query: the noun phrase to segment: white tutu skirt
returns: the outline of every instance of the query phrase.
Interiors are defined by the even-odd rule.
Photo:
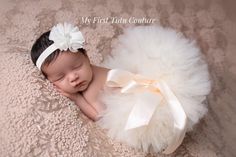
[[[117,68],[141,75],[151,79],[159,80],[161,79],[165,81],[181,103],[181,104],[187,117],[186,131],[190,131],[195,124],[202,118],[207,111],[206,105],[203,103],[210,91],[210,84],[207,64],[204,61],[199,49],[195,44],[195,42],[187,39],[181,34],[178,33],[171,29],[163,28],[159,26],[139,26],[137,27],[126,29],[123,35],[119,36],[118,42],[113,48],[111,55],[104,60],[103,66],[112,69]],[[97,123],[103,128],[108,130],[108,134],[109,136],[136,148],[141,149],[146,152],[152,151],[157,152],[161,152],[170,144],[174,137],[174,128],[173,117],[168,106],[168,101],[165,100],[160,102],[157,106],[148,124],[148,125],[143,126],[127,130],[125,130],[126,123],[132,109],[133,109],[137,99],[141,97],[142,93],[122,93],[118,90],[110,88],[105,88],[102,98],[103,103],[106,105],[106,110],[102,114],[102,118]],[[149,107],[148,103],[145,107]]]

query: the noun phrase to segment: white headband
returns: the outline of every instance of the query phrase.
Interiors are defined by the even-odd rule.
[[[73,52],[77,53],[79,48],[83,48],[84,38],[82,34],[79,30],[78,27],[74,26],[71,24],[66,23],[62,24],[60,23],[58,24],[52,28],[49,36],[49,40],[52,40],[54,43],[44,50],[38,58],[36,62],[36,65],[40,71],[41,69],[41,67],[46,58],[55,51],[55,50],[60,49],[60,51],[67,51],[68,49],[72,52]]]

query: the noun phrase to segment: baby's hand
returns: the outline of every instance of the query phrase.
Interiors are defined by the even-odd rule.
[[[64,91],[56,86],[54,86],[57,90],[57,91],[63,95],[63,96],[67,97],[71,100],[75,102],[77,102],[75,101],[79,98],[77,97],[80,97],[81,94],[79,93],[75,93],[71,94],[73,93],[68,93]]]

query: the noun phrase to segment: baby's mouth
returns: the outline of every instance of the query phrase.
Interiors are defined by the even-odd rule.
[[[76,88],[80,88],[84,86],[86,83],[85,81],[84,81],[80,83],[75,86]]]

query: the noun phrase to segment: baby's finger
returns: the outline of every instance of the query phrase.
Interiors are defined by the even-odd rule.
[[[76,95],[75,94],[67,93],[63,91],[62,90],[62,94],[70,99],[70,100],[75,101],[76,99]]]
[[[59,93],[65,96],[67,96],[69,95],[62,90],[56,86],[54,86]]]
[[[66,97],[70,98],[70,94],[67,93],[61,90],[60,93]]]
[[[54,85],[54,86],[58,92],[64,96],[70,98],[68,99],[73,99],[72,95],[68,93],[65,92],[58,87]]]
[[[68,94],[66,93],[62,90],[56,86],[55,85],[56,90],[60,93],[65,96]]]

